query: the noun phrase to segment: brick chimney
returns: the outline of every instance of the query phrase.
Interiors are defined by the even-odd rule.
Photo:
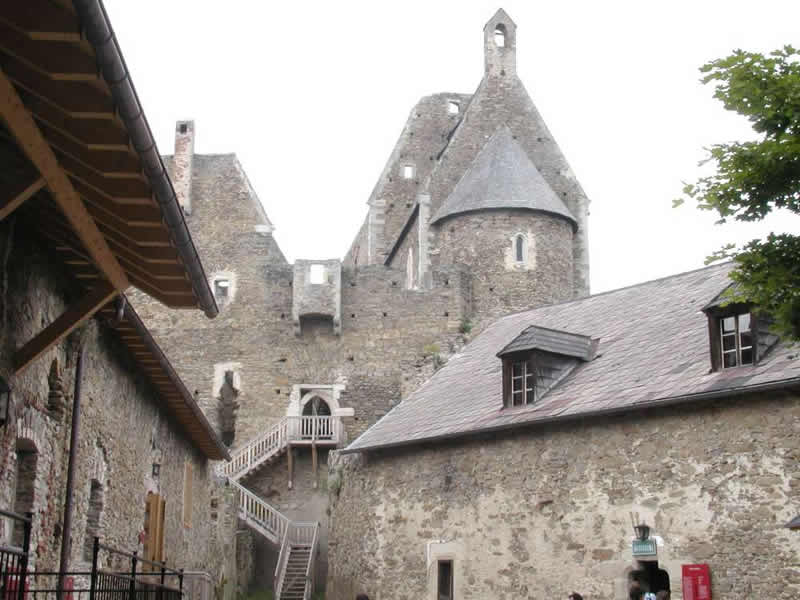
[[[179,203],[185,214],[191,214],[191,196],[192,168],[194,149],[194,120],[178,121],[176,125],[174,159],[174,167],[172,173],[173,186]]]

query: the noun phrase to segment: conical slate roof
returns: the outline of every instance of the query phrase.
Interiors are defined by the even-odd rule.
[[[551,188],[517,141],[513,137],[506,124],[500,126],[486,143],[450,194],[433,217],[432,224],[451,215],[487,209],[520,208],[546,212],[564,217],[577,226],[577,221],[566,206]]]

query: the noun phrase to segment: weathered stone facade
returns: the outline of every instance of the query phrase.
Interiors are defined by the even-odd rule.
[[[18,375],[5,375],[14,393],[14,419],[0,430],[0,506],[33,512],[32,544],[32,566],[38,570],[57,571],[62,537],[64,503],[76,362],[81,343],[85,348],[80,424],[75,464],[70,570],[87,570],[92,556],[86,550],[88,536],[99,535],[104,543],[126,551],[141,550],[147,492],[159,493],[166,501],[164,553],[169,563],[188,569],[208,571],[216,581],[224,572],[235,583],[234,546],[235,519],[230,516],[231,499],[224,500],[221,484],[214,480],[208,459],[199,452],[166,409],[164,402],[150,385],[114,332],[95,318],[44,354]],[[55,267],[28,230],[14,227],[4,222],[0,242],[4,255],[0,368],[4,374],[11,373],[11,358],[15,350],[63,312],[77,292]],[[185,464],[190,465],[192,498],[191,527],[183,526]],[[4,544],[12,540],[10,521],[0,520],[0,539]],[[212,515],[212,497],[223,506]],[[153,476],[153,463],[161,465],[157,476]]]
[[[797,566],[800,537],[782,526],[793,516],[791,502],[800,492],[800,396],[777,394],[732,398],[710,404],[664,409],[541,427],[433,446],[346,456],[332,461],[332,475],[342,482],[332,489],[328,599],[349,600],[359,591],[381,600],[436,598],[436,563],[440,558],[454,561],[455,598],[560,598],[574,590],[597,600],[627,600],[627,576],[636,565],[631,554],[631,512],[637,512],[658,537],[658,565],[669,573],[673,598],[681,598],[681,564],[711,563],[714,599],[795,598],[800,588]]]

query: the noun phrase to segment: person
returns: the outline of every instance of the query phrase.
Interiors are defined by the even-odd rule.
[[[367,594],[358,594],[355,599],[356,600],[369,600],[369,598]]]
[[[568,600],[583,600],[583,596],[577,592],[573,592],[568,596]]]
[[[643,600],[644,591],[638,578],[634,577],[631,581],[629,589],[629,600]]]

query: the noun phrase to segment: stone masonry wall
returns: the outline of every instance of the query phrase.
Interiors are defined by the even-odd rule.
[[[520,210],[499,210],[488,212],[463,214],[444,220],[434,226],[433,265],[458,264],[468,265],[472,281],[473,314],[476,322],[486,322],[507,314],[546,304],[568,300],[573,297],[572,240],[572,225],[564,219],[546,214]],[[514,237],[522,233],[527,243],[526,262],[515,263]]]
[[[376,600],[435,599],[436,560],[453,560],[456,598],[562,598],[574,590],[593,600],[626,600],[627,574],[636,566],[631,555],[631,512],[637,512],[659,538],[658,562],[670,575],[673,598],[681,598],[681,564],[709,563],[713,597],[726,600],[791,599],[800,593],[800,574],[797,569],[800,535],[783,527],[796,513],[800,482],[800,396],[734,397],[709,404],[669,408],[542,427],[446,445],[434,445],[335,460],[329,477],[341,479],[341,485],[332,489],[327,599],[349,600],[359,591]]]
[[[165,556],[171,565],[208,571],[216,578],[222,569],[223,551],[232,546],[234,521],[227,532],[210,519],[210,496],[217,485],[210,477],[208,462],[182,433],[115,334],[94,319],[34,361],[18,375],[11,375],[12,352],[61,314],[79,295],[35,242],[31,231],[19,224],[12,238],[6,222],[0,233],[0,247],[11,251],[2,267],[6,286],[2,299],[2,337],[0,343],[0,369],[13,390],[15,418],[0,430],[0,506],[14,508],[18,473],[18,449],[37,452],[33,485],[33,566],[41,571],[57,569],[61,543],[66,469],[76,362],[80,339],[86,348],[82,393],[82,404],[76,461],[70,565],[77,570],[88,565],[84,550],[86,532],[96,530],[104,542],[127,551],[142,550],[139,535],[144,526],[146,493],[153,490],[166,498]],[[184,463],[193,465],[193,508],[190,529],[182,523]],[[102,488],[102,510],[89,522],[92,483]],[[0,541],[9,541],[10,526],[6,520],[0,529]],[[152,462],[160,462],[160,477],[152,478]],[[58,399],[58,410],[54,409],[53,392]]]

